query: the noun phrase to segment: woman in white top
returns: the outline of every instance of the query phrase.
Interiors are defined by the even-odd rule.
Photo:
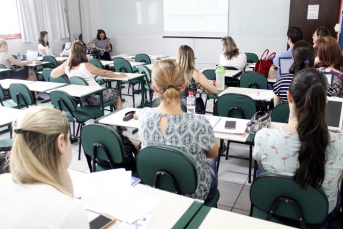
[[[69,127],[69,123],[65,116],[59,111],[53,108],[36,106],[28,109],[23,116],[16,120],[13,124],[13,128],[15,133],[13,149],[10,155],[9,164],[10,173],[0,175],[0,188],[1,192],[0,199],[1,205],[0,212],[2,220],[0,220],[0,228],[89,228],[88,218],[85,210],[82,204],[79,200],[73,198],[73,185],[68,170],[72,157]]]
[[[105,77],[116,78],[121,78],[127,76],[123,73],[118,74],[102,69],[98,68],[92,64],[88,63],[88,59],[86,55],[87,49],[86,44],[80,41],[74,41],[71,47],[71,50],[69,58],[65,63],[54,69],[51,73],[51,77],[56,78],[60,77],[64,74],[67,74],[69,78],[76,76],[84,78],[87,82],[89,86],[95,86],[100,87],[100,85],[95,81],[94,76],[96,75]],[[118,109],[122,107],[121,99],[117,90],[112,88],[109,88],[103,92],[103,98],[104,102],[115,99],[116,101],[114,104],[115,109]],[[100,103],[99,95],[92,95],[83,100],[84,103],[94,106],[99,105]]]
[[[223,47],[222,48],[223,52],[220,56],[219,64],[226,67],[232,67],[236,68],[240,71],[244,70],[245,67],[247,63],[247,58],[245,54],[245,53],[240,52],[231,36],[227,36],[222,38],[221,42]]]
[[[48,32],[44,31],[41,31],[40,33],[40,37],[38,41],[39,41],[38,48],[39,53],[43,56],[48,55],[53,55],[52,49],[48,40],[49,40]]]

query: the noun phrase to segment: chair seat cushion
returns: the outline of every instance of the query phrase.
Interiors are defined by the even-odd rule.
[[[0,139],[0,151],[7,151],[11,150],[11,149],[13,145],[13,139]]]
[[[73,112],[77,122],[84,122],[90,119],[96,118],[96,117],[100,116],[102,112],[97,107],[83,106],[82,107],[78,107],[76,111]],[[72,115],[68,112],[66,112],[66,115],[69,121],[73,121],[73,119]]]

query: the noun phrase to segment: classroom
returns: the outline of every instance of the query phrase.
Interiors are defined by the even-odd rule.
[[[0,26],[0,188],[4,192],[0,200],[6,206],[0,212],[9,219],[0,223],[0,228],[46,228],[252,228],[343,228],[343,211],[341,203],[343,141],[341,132],[343,128],[343,39],[342,31],[343,0],[293,0],[144,0],[11,0],[5,3],[6,12],[0,19],[11,22]],[[17,219],[21,214],[26,221]],[[23,206],[18,212],[15,206]]]

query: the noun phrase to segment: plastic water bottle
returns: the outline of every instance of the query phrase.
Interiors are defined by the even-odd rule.
[[[216,71],[216,86],[218,90],[224,90],[225,78],[225,68],[223,66],[219,66],[216,70],[215,73]]]
[[[17,60],[21,61],[21,57],[20,53],[17,53]]]
[[[192,91],[190,93],[189,91],[189,96],[187,98],[187,113],[195,114],[195,98]]]

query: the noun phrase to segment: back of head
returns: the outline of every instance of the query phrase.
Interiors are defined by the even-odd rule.
[[[195,62],[194,53],[192,49],[192,48],[187,45],[181,45],[178,51],[177,58],[177,62],[180,67],[181,68],[187,83],[188,84],[189,84],[192,76],[192,72],[195,68]]]
[[[290,38],[292,43],[295,44],[299,41],[303,39],[303,34],[301,30],[299,29],[301,28],[295,27],[290,27],[287,32],[287,37]]]
[[[104,38],[102,39],[106,40],[107,38],[105,31],[101,29],[98,29],[97,38],[99,40],[101,40],[100,35],[101,34],[103,33],[104,34]]]
[[[239,50],[236,45],[235,42],[231,36],[225,36],[227,37],[223,37],[221,41],[222,43],[224,55],[228,60],[230,60],[234,57],[238,56],[239,54]]]
[[[40,34],[40,36],[38,40],[40,45],[41,43],[44,47],[45,46],[44,37],[47,33],[48,35],[48,32],[46,31],[41,31]],[[49,42],[47,42],[47,46],[49,46]]]
[[[57,137],[61,134],[68,135],[69,129],[69,123],[65,116],[59,111],[53,108],[36,106],[28,109],[24,116],[16,120],[13,124],[13,128],[16,133],[12,150],[10,157],[10,169],[13,181],[17,183],[26,184],[41,183],[53,186],[60,191],[70,195],[63,186],[61,178],[61,161],[59,149],[57,145]]]
[[[326,37],[320,37],[316,42],[315,52],[320,61],[319,66],[326,67],[332,66],[335,68],[339,70],[343,67],[343,61],[342,52],[340,47],[335,38],[331,37],[332,36],[328,36]]]
[[[331,36],[329,29],[325,28],[327,27],[322,26],[320,27],[318,27],[315,32],[316,32],[316,35],[322,37]]]
[[[304,40],[302,40],[297,42],[294,46],[292,50],[292,54],[294,61],[290,69],[290,74],[294,74],[303,69],[311,67],[314,67],[315,54],[314,50],[313,45],[308,42]]]
[[[0,39],[0,50],[3,45],[7,45],[7,44],[6,40],[5,40],[1,38]]]
[[[70,52],[69,61],[68,65],[70,69],[75,66],[77,66],[81,63],[89,62],[86,54],[87,52],[87,47],[85,43],[81,41],[77,40],[75,41],[74,41],[70,49]]]
[[[328,86],[327,80],[324,74],[313,68],[307,68],[295,74],[289,86],[289,91],[293,99],[292,105],[293,105],[294,112],[298,120],[297,130],[301,144],[299,150],[298,159],[300,164],[299,168],[295,171],[294,176],[295,181],[303,188],[310,186],[316,187],[322,184],[325,174],[325,154],[327,146],[329,142],[329,136],[326,109],[327,90]]]
[[[177,64],[175,60],[168,59],[166,60],[161,60],[155,64],[152,70],[152,83],[157,89],[161,100],[172,104],[176,104],[180,102],[183,90],[183,85],[185,80],[181,68]]]

